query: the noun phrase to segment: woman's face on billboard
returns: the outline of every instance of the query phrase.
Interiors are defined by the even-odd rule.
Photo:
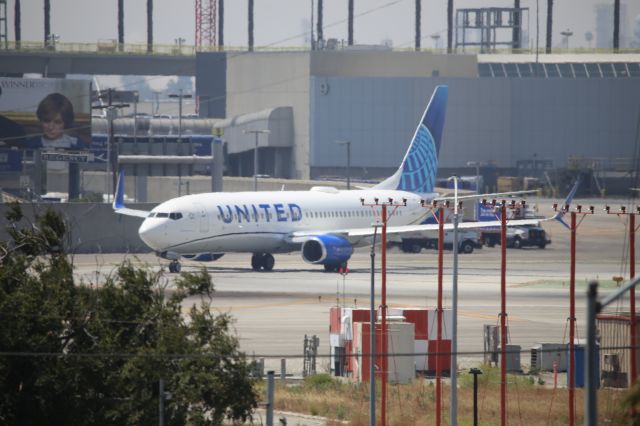
[[[54,140],[58,139],[62,137],[64,133],[64,121],[61,114],[55,114],[50,121],[42,121],[41,123],[43,127],[43,132],[46,139]]]

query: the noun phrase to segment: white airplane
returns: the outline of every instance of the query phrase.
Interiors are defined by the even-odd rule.
[[[438,225],[420,223],[432,212],[426,207],[439,196],[434,191],[438,159],[448,98],[448,86],[437,86],[414,134],[412,141],[398,170],[390,177],[371,188],[358,190],[339,190],[332,187],[314,187],[307,191],[279,191],[193,194],[171,199],[148,211],[129,209],[124,204],[123,172],[120,173],[113,207],[116,213],[145,218],[138,231],[142,240],[161,257],[171,260],[169,272],[180,272],[179,258],[201,261],[215,261],[228,252],[252,252],[251,265],[254,270],[271,271],[274,266],[273,254],[300,251],[304,261],[313,264],[323,264],[326,271],[336,271],[345,266],[353,252],[353,247],[370,244],[376,222],[380,222],[381,207],[366,205],[394,201],[404,206],[389,210],[387,233],[434,230]],[[477,223],[460,223],[459,228],[474,228],[499,225],[500,221]],[[539,219],[509,221],[510,226],[536,224]],[[451,229],[452,224],[445,224],[446,229]],[[484,194],[488,196],[504,194]]]

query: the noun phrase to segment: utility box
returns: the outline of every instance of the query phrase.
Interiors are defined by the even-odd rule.
[[[514,372],[522,372],[521,365],[521,345],[506,345],[506,367],[507,371]],[[501,354],[501,349],[499,349],[499,354]]]
[[[561,372],[567,371],[567,344],[551,343],[541,343],[534,345],[531,349],[531,369],[535,369],[541,371],[554,371],[554,363],[556,367],[556,371]]]
[[[390,383],[405,384],[411,382],[415,376],[414,358],[403,355],[414,351],[414,324],[403,322],[388,322],[387,327],[387,350],[389,355],[387,365],[387,378]],[[370,367],[371,357],[366,355],[370,353],[370,342],[371,336],[369,323],[360,322],[353,324],[353,349],[352,356],[354,360],[353,378],[360,382],[370,380]],[[377,375],[383,374],[382,354],[382,324],[376,323],[375,345],[376,349],[375,368]]]

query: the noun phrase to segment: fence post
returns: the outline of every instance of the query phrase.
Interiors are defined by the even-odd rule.
[[[267,372],[267,400],[266,423],[267,426],[273,426],[273,417],[274,395],[274,372],[275,371],[271,370]]]

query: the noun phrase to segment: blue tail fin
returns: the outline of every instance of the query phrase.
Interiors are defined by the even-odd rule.
[[[576,193],[580,183],[580,178],[578,178],[564,202],[563,206],[560,206],[560,210],[554,215],[554,219],[558,220],[558,221],[568,229],[571,227],[565,222],[563,218],[573,199]]]
[[[380,189],[395,189],[418,193],[432,193],[434,188],[438,164],[438,158],[442,137],[448,98],[448,86],[437,86],[415,132],[410,146],[397,172],[373,188]]]

